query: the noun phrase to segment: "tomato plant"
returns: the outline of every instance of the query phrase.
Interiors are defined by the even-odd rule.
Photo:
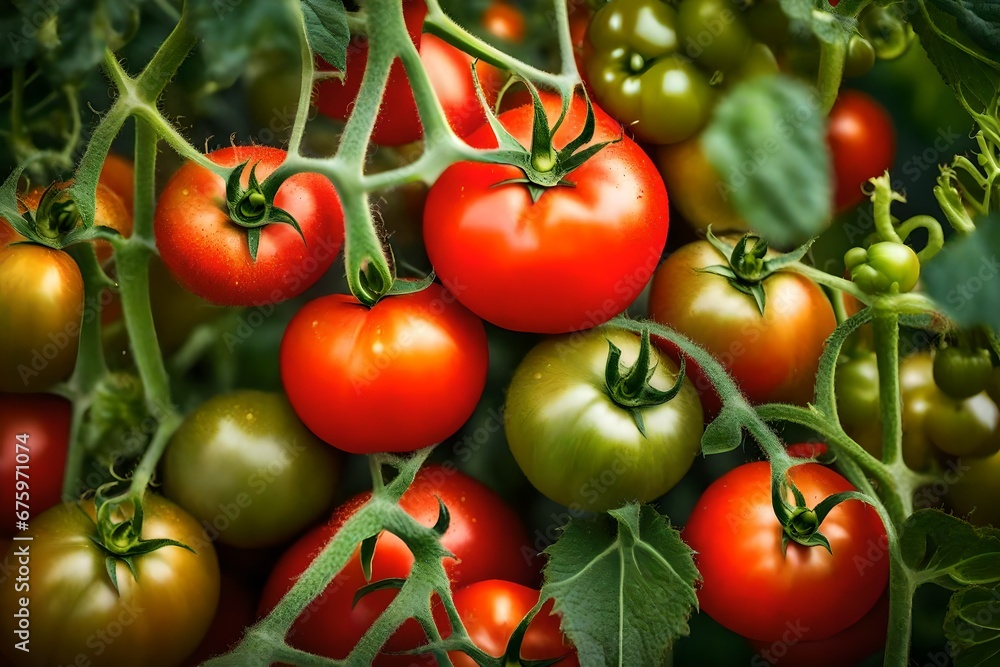
[[[212,544],[202,538],[199,524],[172,503],[152,495],[146,495],[142,538],[179,540],[190,548],[170,545],[132,558],[132,565],[113,558],[107,565],[108,553],[92,541],[96,537],[94,504],[59,504],[32,521],[33,542],[30,549],[31,583],[19,592],[12,586],[5,586],[0,594],[4,631],[13,637],[18,624],[15,612],[26,607],[19,598],[30,593],[30,633],[24,637],[31,652],[16,651],[12,642],[4,642],[2,653],[18,665],[74,664],[81,655],[92,664],[115,666],[138,661],[145,665],[169,666],[178,664],[200,643],[214,615],[219,593],[219,570]],[[110,578],[109,568],[116,570],[116,586]]]
[[[370,309],[344,294],[314,300],[298,312],[286,331],[281,346],[282,379],[291,404],[304,423],[323,440],[344,451],[359,453],[383,451],[412,451],[447,438],[469,418],[484,387],[488,357],[485,333],[481,322],[458,303],[449,291],[436,284],[421,291],[385,299]],[[393,419],[382,419],[384,406],[399,411]]]
[[[243,547],[263,547],[284,542],[317,519],[333,503],[340,463],[333,451],[309,432],[298,420],[284,396],[262,392],[242,391],[214,397],[195,410],[175,433],[164,457],[164,493],[205,525],[207,534],[217,534],[218,541]]]
[[[763,308],[754,296],[740,289],[730,278],[705,271],[709,267],[727,263],[725,258],[709,241],[696,241],[677,250],[656,270],[650,295],[650,313],[653,318],[692,338],[714,354],[732,374],[751,402],[783,401],[804,404],[811,399],[815,377],[824,343],[836,325],[832,307],[820,287],[802,275],[778,271],[758,280],[764,291]]]
[[[459,587],[487,579],[498,578],[521,584],[531,584],[535,577],[529,560],[524,557],[521,547],[529,541],[517,516],[494,494],[485,487],[453,469],[427,465],[415,478],[412,486],[400,499],[400,506],[417,521],[426,526],[433,526],[439,519],[439,500],[448,510],[450,520],[441,538],[443,546],[455,556],[445,561],[445,569],[453,585]],[[355,595],[367,582],[359,551],[353,554],[347,565],[291,628],[289,638],[294,646],[331,657],[345,657],[396,595],[390,590],[374,591],[354,602]],[[323,546],[370,497],[367,493],[355,497],[339,507],[327,523],[313,530],[289,548],[275,567],[265,589],[261,603],[262,613],[273,608]],[[371,581],[407,576],[414,561],[412,553],[399,537],[385,531],[377,538],[371,563]],[[422,631],[413,621],[402,627],[386,647],[387,651],[411,649],[421,645]],[[411,658],[387,656],[379,658],[379,665],[408,664]]]
[[[830,113],[827,141],[830,147],[835,177],[835,206],[838,211],[850,208],[864,201],[865,197],[862,188],[869,179],[880,175],[891,167],[895,156],[895,130],[891,119],[885,109],[869,96],[859,91],[850,90],[842,92]]]
[[[226,209],[226,182],[201,165],[188,162],[173,175],[158,199],[155,225],[157,244],[164,262],[181,285],[208,300],[223,305],[254,305],[279,302],[300,294],[322,276],[336,258],[341,246],[343,223],[336,192],[329,182],[314,174],[299,174],[285,181],[275,195],[275,206],[287,212],[298,223],[301,233],[289,224],[271,224],[262,229],[252,226],[248,232],[234,223]],[[249,167],[240,180],[245,188],[250,182],[250,171],[263,180],[280,165],[286,155],[282,150],[266,147],[232,147],[214,151],[208,156],[216,164],[230,168],[246,163]],[[254,258],[247,239],[256,230],[259,239]],[[252,202],[253,192],[246,196]]]
[[[482,580],[456,591],[454,598],[456,608],[474,643],[488,654],[499,657],[505,654],[512,635],[522,620],[538,602],[539,592],[526,586],[504,580]],[[578,665],[573,649],[559,630],[559,619],[552,611],[552,601],[543,605],[525,631],[518,656],[523,660],[551,660],[566,656],[552,664],[567,667]],[[454,652],[449,655],[456,667],[471,667],[477,663],[464,653]],[[448,621],[441,608],[436,607],[437,619],[440,626],[447,628]],[[442,636],[448,638],[448,630],[442,630]]]
[[[531,482],[545,495],[563,504],[593,510],[612,509],[631,499],[646,502],[664,494],[688,471],[699,449],[703,415],[694,387],[679,374],[675,363],[630,333],[609,330],[603,334],[593,332],[576,339],[551,339],[535,347],[520,364],[508,390],[505,412],[505,432],[514,457]]]
[[[704,492],[683,531],[686,540],[696,552],[696,561],[704,579],[699,595],[700,606],[719,623],[748,638],[768,642],[781,640],[790,623],[809,629],[810,641],[830,638],[860,620],[874,606],[884,590],[888,579],[885,529],[874,510],[858,500],[848,500],[832,509],[818,527],[829,539],[829,551],[820,546],[805,546],[783,537],[783,527],[775,517],[771,504],[770,467],[764,462],[745,464],[721,477]],[[836,472],[817,464],[805,463],[789,470],[789,480],[797,486],[810,508],[833,494],[854,489]]]
[[[13,3],[0,68],[0,392],[0,459],[16,516],[0,529],[4,664],[433,665],[853,664],[880,650],[891,667],[923,659],[965,667],[996,661],[996,622],[988,612],[998,594],[995,486],[1000,435],[1000,321],[994,252],[1000,242],[1000,65],[988,1],[916,0],[604,0],[351,0],[230,3]],[[914,47],[902,79],[885,62]]]
[[[632,141],[624,138],[601,149],[595,156],[565,176],[566,185],[555,185],[534,197],[528,184],[504,182],[525,176],[519,169],[506,165],[461,162],[448,168],[430,189],[424,215],[424,238],[429,256],[440,278],[467,308],[489,322],[513,330],[546,333],[563,333],[598,325],[623,311],[638,295],[650,277],[667,235],[668,217],[666,192],[651,162]],[[576,97],[555,135],[555,147],[564,148],[585,126],[586,103]],[[522,145],[531,140],[533,107],[525,106],[502,113],[501,122]],[[593,142],[614,140],[618,133],[618,125],[597,109]],[[467,137],[471,146],[489,147],[497,141],[488,125]],[[544,109],[550,122],[557,120],[559,101],[547,96]]]

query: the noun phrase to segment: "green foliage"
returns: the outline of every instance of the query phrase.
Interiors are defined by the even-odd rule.
[[[993,0],[928,0],[936,7],[955,17],[959,26],[982,48],[994,54],[1000,53],[1000,5]]]
[[[555,611],[563,616],[562,629],[576,645],[581,665],[661,665],[674,639],[688,633],[688,619],[696,600],[694,585],[699,576],[692,559],[693,552],[681,541],[679,533],[651,507],[629,504],[594,518],[570,521],[559,541],[545,550],[550,558],[545,570],[546,580],[541,596],[555,598]]]
[[[818,234],[829,217],[832,199],[829,150],[825,140],[825,119],[811,90],[805,85],[782,76],[754,79],[736,86],[719,104],[702,138],[707,157],[721,176],[723,194],[752,228],[773,244],[786,247],[800,244]]]
[[[923,268],[923,278],[928,294],[959,324],[965,326],[984,324],[1000,331],[1000,310],[996,307],[1000,300],[1000,265],[998,261],[997,251],[1000,247],[1000,215],[994,214],[978,224],[974,232],[965,237],[952,241],[932,260]]]
[[[343,71],[346,65],[346,51],[350,38],[345,9],[342,2],[325,0],[304,0],[302,4],[302,12],[311,49],[339,71]]]

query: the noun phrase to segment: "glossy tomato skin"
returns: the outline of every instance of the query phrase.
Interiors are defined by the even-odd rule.
[[[844,90],[830,112],[827,139],[831,151],[835,181],[835,207],[838,212],[848,209],[864,201],[866,197],[861,187],[871,178],[881,175],[892,166],[896,147],[895,129],[891,118],[886,110],[870,96],[855,90]]]
[[[285,542],[314,521],[332,505],[341,465],[335,451],[315,437],[298,419],[282,394],[245,390],[214,396],[188,416],[173,436],[163,458],[164,492],[205,526],[217,531],[220,542],[246,548],[265,547]]]
[[[726,262],[721,254],[705,240],[685,245],[669,256],[656,272],[650,295],[650,314],[653,319],[671,327],[703,346],[727,368],[752,403],[787,402],[803,405],[811,399],[819,360],[826,340],[836,326],[833,310],[821,288],[806,278],[797,274],[778,272],[763,280],[767,303],[762,316],[753,297],[736,290],[726,278],[698,270]],[[710,384],[695,382],[695,387],[702,391],[707,413],[713,413],[718,403]],[[692,377],[697,381],[699,369],[688,364]]]
[[[14,244],[0,250],[0,373],[0,392],[30,392],[43,390],[69,376],[75,364],[82,316],[84,312],[84,288],[81,273],[73,259],[65,252],[34,244]]]
[[[450,466],[424,466],[399,503],[409,514],[426,526],[434,526],[439,516],[438,497],[450,512],[450,525],[441,539],[442,546],[455,555],[457,559],[445,559],[444,566],[454,587],[461,587],[484,579],[499,578],[526,585],[535,585],[538,574],[522,553],[530,540],[518,517],[488,488]],[[367,583],[361,568],[359,552],[355,554],[321,595],[311,603],[292,627],[287,639],[293,646],[333,658],[344,658],[396,595],[392,590],[377,591],[365,596],[352,608],[352,600],[357,589]],[[330,521],[307,534],[289,548],[276,565],[266,585],[260,605],[260,614],[266,614],[276,605],[318,553],[340,528],[371,496],[366,492],[348,501],[335,511]],[[372,580],[408,576],[413,563],[412,553],[397,536],[383,532],[378,539],[372,563]],[[414,620],[402,627],[386,646],[387,651],[414,648],[426,639]],[[408,665],[417,660],[411,656],[383,656],[374,663],[381,666]],[[435,664],[432,659],[424,658],[426,664]]]
[[[0,649],[17,667],[46,667],[79,663],[78,656],[83,655],[93,667],[119,667],[126,665],[175,667],[201,642],[215,612],[219,594],[219,568],[212,544],[202,539],[199,524],[171,502],[148,493],[144,501],[143,539],[165,538],[179,540],[197,552],[170,545],[134,559],[137,579],[123,561],[117,564],[118,591],[113,587],[105,567],[105,553],[90,540],[95,535],[93,503],[67,503],[52,508],[35,519],[32,525],[30,601],[31,629],[29,654],[13,649],[13,642],[4,642]],[[7,585],[0,590],[1,628],[5,635],[12,636],[21,594]]]
[[[333,185],[320,174],[296,173],[281,185],[273,203],[293,216],[302,230],[305,240],[288,224],[269,224],[262,230],[256,262],[251,259],[245,230],[229,220],[224,180],[192,162],[186,162],[170,179],[159,196],[154,223],[157,247],[172,275],[188,290],[216,304],[247,306],[281,302],[302,293],[324,274],[338,254],[343,240],[343,214]],[[244,186],[248,183],[250,167],[256,165],[256,176],[261,182],[283,162],[286,153],[279,149],[262,146],[238,146],[213,151],[206,156],[216,164],[231,167],[250,162],[242,177]]]
[[[505,180],[524,177],[519,169],[507,165],[461,162],[448,168],[430,190],[424,212],[424,238],[429,258],[444,282],[464,305],[487,321],[507,329],[543,333],[564,333],[596,326],[622,312],[641,293],[659,259],[668,231],[667,192],[651,161],[635,143],[623,136],[619,142],[607,146],[565,178],[575,187],[556,187],[545,191],[534,204],[524,184],[496,185]],[[525,146],[530,145],[532,108],[524,106],[500,114],[501,123]],[[586,116],[585,102],[576,96],[566,119],[555,136],[555,147],[562,147],[580,132]],[[621,138],[621,127],[596,107],[595,143]],[[497,146],[491,127],[484,126],[468,137],[469,144],[480,148]],[[557,120],[561,102],[547,95],[544,102],[550,122]]]
[[[885,646],[888,626],[889,608],[889,598],[887,592],[861,620],[837,634],[824,640],[810,641],[810,631],[800,626],[789,628],[788,642],[783,635],[781,642],[768,642],[752,641],[751,645],[758,651],[758,656],[768,664],[780,667],[841,667],[858,664],[865,658],[877,653]]]
[[[65,398],[49,394],[0,394],[0,483],[5,511],[0,530],[0,535],[9,536],[15,529],[15,500],[26,502],[32,517],[60,502],[67,455],[72,407]]]
[[[440,441],[455,433],[473,412],[485,385],[489,350],[483,324],[442,287],[434,283],[420,292],[384,298],[370,309],[349,295],[332,295],[309,302],[295,315],[285,332],[280,351],[281,374],[286,393],[299,418],[320,438],[347,453],[410,452]]]
[[[477,582],[454,592],[453,601],[465,628],[474,644],[490,655],[499,657],[504,654],[510,637],[521,621],[538,602],[539,591],[516,583],[495,579]],[[574,647],[560,630],[560,617],[553,614],[553,601],[549,600],[541,608],[529,625],[522,640],[520,656],[523,660],[549,660],[563,656],[567,656],[553,664],[559,667],[575,667],[579,665]],[[450,628],[444,608],[439,604],[434,610],[435,620],[443,638],[450,636]],[[448,654],[455,667],[476,667],[476,662],[465,653],[454,650]]]
[[[884,528],[875,510],[857,500],[844,501],[830,512],[819,529],[829,539],[832,553],[821,547],[806,547],[790,541],[784,556],[781,545],[782,527],[774,515],[770,487],[770,465],[766,462],[754,462],[737,467],[713,483],[701,496],[681,536],[696,553],[695,561],[704,579],[698,598],[702,609],[722,625],[747,638],[769,642],[781,640],[790,623],[810,628],[810,640],[826,639],[851,626],[871,610],[887,585],[889,564],[888,543]],[[848,481],[831,469],[812,462],[791,468],[788,475],[803,494],[807,505],[813,507],[832,494],[855,489]]]
[[[620,363],[628,366],[635,363],[640,350],[640,338],[634,334],[610,329],[545,340],[528,353],[516,370],[508,390],[504,413],[505,433],[512,452],[521,469],[536,488],[550,498],[577,510],[602,511],[618,507],[628,501],[648,502],[668,492],[690,468],[700,448],[703,418],[697,392],[687,379],[676,397],[662,404],[640,408],[646,434],[639,431],[629,410],[618,405],[608,392],[605,374],[610,342],[622,351]],[[655,369],[651,382],[655,388],[666,391],[675,384],[679,368],[664,354],[654,349]]]

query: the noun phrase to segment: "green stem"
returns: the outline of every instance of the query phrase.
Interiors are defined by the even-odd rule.
[[[224,178],[228,175],[228,169],[213,162],[189,143],[176,129],[171,123],[166,120],[154,106],[146,105],[141,105],[135,108],[135,115],[151,125],[157,135],[168,143],[173,150],[180,156],[188,160],[192,161]]]
[[[115,253],[120,285],[123,315],[138,373],[145,389],[146,401],[152,412],[163,411],[170,406],[169,380],[160,351],[153,321],[149,297],[148,258],[153,253],[148,245],[137,239],[117,244]]]
[[[863,291],[852,281],[836,276],[801,262],[797,262],[782,266],[781,270],[800,274],[819,284],[852,296],[866,305],[871,302],[872,297]]]
[[[104,291],[114,285],[105,275],[98,262],[93,244],[88,242],[71,246],[70,251],[80,268],[84,281],[85,295],[76,364],[70,384],[76,392],[83,394],[90,392],[107,373],[101,334],[101,296]]]
[[[580,80],[580,74],[578,70],[570,28],[567,5],[566,0],[553,0],[554,10],[560,49],[561,71],[564,78],[575,80]]]
[[[476,38],[454,21],[443,11],[438,0],[426,0],[428,11],[424,26],[425,30],[441,38],[462,50],[499,68],[511,71],[540,85],[560,91],[565,97],[579,82],[579,76],[574,71],[573,75],[565,73],[553,74],[531,66]],[[566,66],[563,62],[564,71]]]
[[[288,154],[298,155],[305,128],[313,87],[314,62],[306,31],[300,2],[288,2],[289,8],[293,15],[295,24],[299,27],[298,34],[301,71],[300,86],[296,111],[288,147]]]
[[[133,474],[130,484],[128,493],[136,501],[141,501],[147,487],[152,479],[160,459],[170,439],[183,420],[182,416],[171,408],[162,408],[158,414],[159,422],[156,432]]]
[[[909,664],[910,641],[911,635],[913,597],[917,586],[911,578],[909,570],[903,562],[899,550],[899,542],[894,527],[887,526],[887,534],[889,538],[889,555],[890,559],[889,578],[889,618],[884,663],[885,667],[903,667]]]
[[[184,9],[178,22],[139,76],[135,80],[135,93],[139,99],[148,103],[155,103],[167,84],[173,77],[177,70],[197,43],[197,38],[189,29],[189,11],[191,3],[185,2]]]
[[[73,396],[71,424],[67,457],[67,461],[63,478],[62,497],[63,501],[72,501],[78,499],[83,483],[83,467],[86,457],[86,453],[82,437],[82,430],[84,418],[90,407],[91,402],[89,396]]]
[[[154,242],[153,226],[156,194],[155,189],[155,168],[158,137],[152,126],[143,117],[136,117],[136,126],[134,165],[134,224],[132,237],[137,240],[150,243]]]
[[[831,42],[820,38],[820,60],[817,86],[821,108],[824,114],[828,114],[836,101],[842,80],[847,51],[847,39],[837,39]],[[827,20],[833,19],[828,13],[814,10],[814,15],[819,14]]]
[[[890,467],[902,458],[902,424],[899,373],[899,336],[898,315],[893,309],[875,308],[873,321],[874,341],[879,377],[880,410],[882,425],[882,461]]]

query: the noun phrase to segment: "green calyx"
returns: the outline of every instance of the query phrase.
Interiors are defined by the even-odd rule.
[[[230,218],[233,223],[247,230],[248,247],[252,260],[256,260],[262,228],[270,224],[290,224],[305,242],[303,233],[297,222],[288,212],[274,206],[269,200],[255,174],[256,164],[250,169],[248,186],[244,188],[241,183],[241,178],[249,162],[244,162],[233,169],[227,180],[226,191]]]
[[[784,553],[790,540],[805,547],[822,547],[832,553],[829,541],[820,531],[821,525],[830,512],[842,502],[853,499],[867,502],[865,496],[856,491],[841,492],[827,497],[813,508],[808,508],[801,491],[788,479],[785,484],[772,484],[772,503],[775,513],[782,525],[782,548]],[[785,499],[785,488],[790,489],[796,504],[790,505]]]
[[[550,125],[537,89],[529,80],[521,79],[532,95],[534,115],[530,150],[521,145],[499,121],[485,98],[476,70],[474,61],[472,70],[476,93],[497,139],[499,149],[482,156],[490,162],[515,166],[523,172],[524,177],[505,180],[497,183],[494,187],[515,184],[522,184],[527,186],[533,202],[537,202],[541,195],[550,188],[559,186],[574,187],[573,183],[566,180],[566,176],[579,167],[605,147],[619,141],[622,137],[589,145],[594,136],[596,125],[596,119],[591,102],[584,91],[587,114],[584,125],[579,135],[559,150],[553,146],[553,137],[569,112],[570,100],[563,100],[562,112],[554,125]]]
[[[767,259],[768,246],[765,240],[752,233],[745,234],[734,246],[730,246],[713,234],[710,225],[706,232],[706,239],[726,260],[726,264],[714,265],[698,270],[701,272],[714,274],[726,278],[734,288],[753,297],[761,315],[765,313],[766,301],[766,294],[763,283],[766,278],[790,264],[797,262],[808,252],[813,240],[788,253]]]
[[[117,565],[118,561],[126,563],[134,579],[138,577],[134,562],[135,558],[168,546],[179,547],[194,552],[189,546],[175,540],[165,539],[155,539],[145,540],[141,538],[143,518],[143,509],[141,500],[125,495],[109,495],[123,480],[118,480],[104,485],[97,489],[95,497],[96,521],[97,534],[89,539],[106,554],[105,563],[107,572],[113,586],[118,590]],[[117,521],[114,515],[126,504],[132,504],[132,516]]]
[[[674,385],[666,391],[652,387],[651,382],[657,366],[653,359],[652,346],[648,329],[643,329],[638,357],[632,366],[626,366],[621,361],[622,350],[609,340],[609,352],[606,363],[605,372],[606,387],[609,395],[615,403],[629,412],[641,434],[646,436],[642,414],[642,408],[664,404],[675,397],[682,387],[685,375],[685,359],[681,357],[680,367]]]

